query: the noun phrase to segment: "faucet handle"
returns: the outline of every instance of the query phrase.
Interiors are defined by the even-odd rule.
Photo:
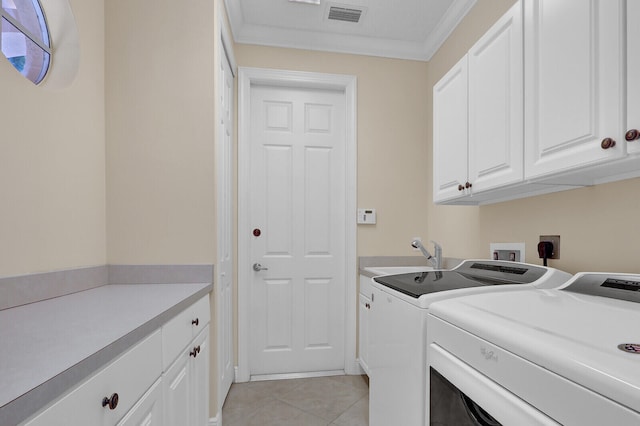
[[[442,248],[440,244],[432,240],[429,241],[434,245],[435,250],[434,251],[435,265],[436,269],[441,269],[442,265]]]

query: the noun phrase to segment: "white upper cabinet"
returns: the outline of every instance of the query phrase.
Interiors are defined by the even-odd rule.
[[[627,149],[630,154],[635,154],[640,153],[640,139],[633,139],[640,134],[640,27],[638,24],[640,17],[640,1],[634,0],[627,0],[627,112],[626,129]]]
[[[626,146],[622,138],[624,80],[624,15],[622,0],[526,0],[525,5],[525,130],[525,178],[536,178],[621,158],[626,155]]]
[[[522,9],[521,3],[517,2],[468,52],[469,70],[469,179],[473,191],[478,192],[505,185],[522,181],[523,177],[523,42]]]
[[[518,2],[504,15],[434,87],[434,135],[433,139],[434,159],[434,202],[441,202],[463,198],[472,198],[474,193],[478,193],[498,187],[523,181],[523,108],[522,89],[523,81],[522,32],[522,4]]]
[[[443,201],[462,196],[460,188],[467,182],[468,166],[468,77],[467,54],[434,86],[433,92],[434,130],[433,140],[434,202]]]

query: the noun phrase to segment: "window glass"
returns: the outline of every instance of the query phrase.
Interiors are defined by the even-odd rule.
[[[36,84],[42,81],[49,67],[50,61],[50,41],[45,18],[38,0],[2,0],[2,8],[1,33],[0,46],[3,53],[16,70]]]

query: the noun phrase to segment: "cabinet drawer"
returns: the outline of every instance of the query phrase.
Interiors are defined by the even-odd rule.
[[[359,293],[370,299],[371,297],[371,292],[372,286],[371,284],[372,278],[368,277],[364,275],[360,275],[360,288]]]
[[[161,379],[158,379],[146,393],[116,426],[160,426],[163,424],[162,397],[162,386]]]
[[[94,426],[109,425],[115,425],[134,405],[160,376],[162,371],[161,348],[161,334],[158,330],[100,371],[81,384],[26,423],[26,426],[47,426],[90,425]],[[114,409],[102,406],[102,402],[105,397],[110,398],[114,393],[118,393],[118,402]]]
[[[162,327],[162,342],[163,370],[164,372],[186,346],[210,321],[209,295],[206,295],[189,307],[183,311]]]

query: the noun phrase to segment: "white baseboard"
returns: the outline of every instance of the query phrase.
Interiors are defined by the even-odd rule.
[[[221,426],[221,412],[218,412],[216,416],[217,417],[210,418],[208,424],[208,426]]]
[[[359,359],[355,359],[352,363],[348,363],[345,367],[345,370],[346,374],[351,375],[359,375],[366,374],[366,373],[360,364]]]

